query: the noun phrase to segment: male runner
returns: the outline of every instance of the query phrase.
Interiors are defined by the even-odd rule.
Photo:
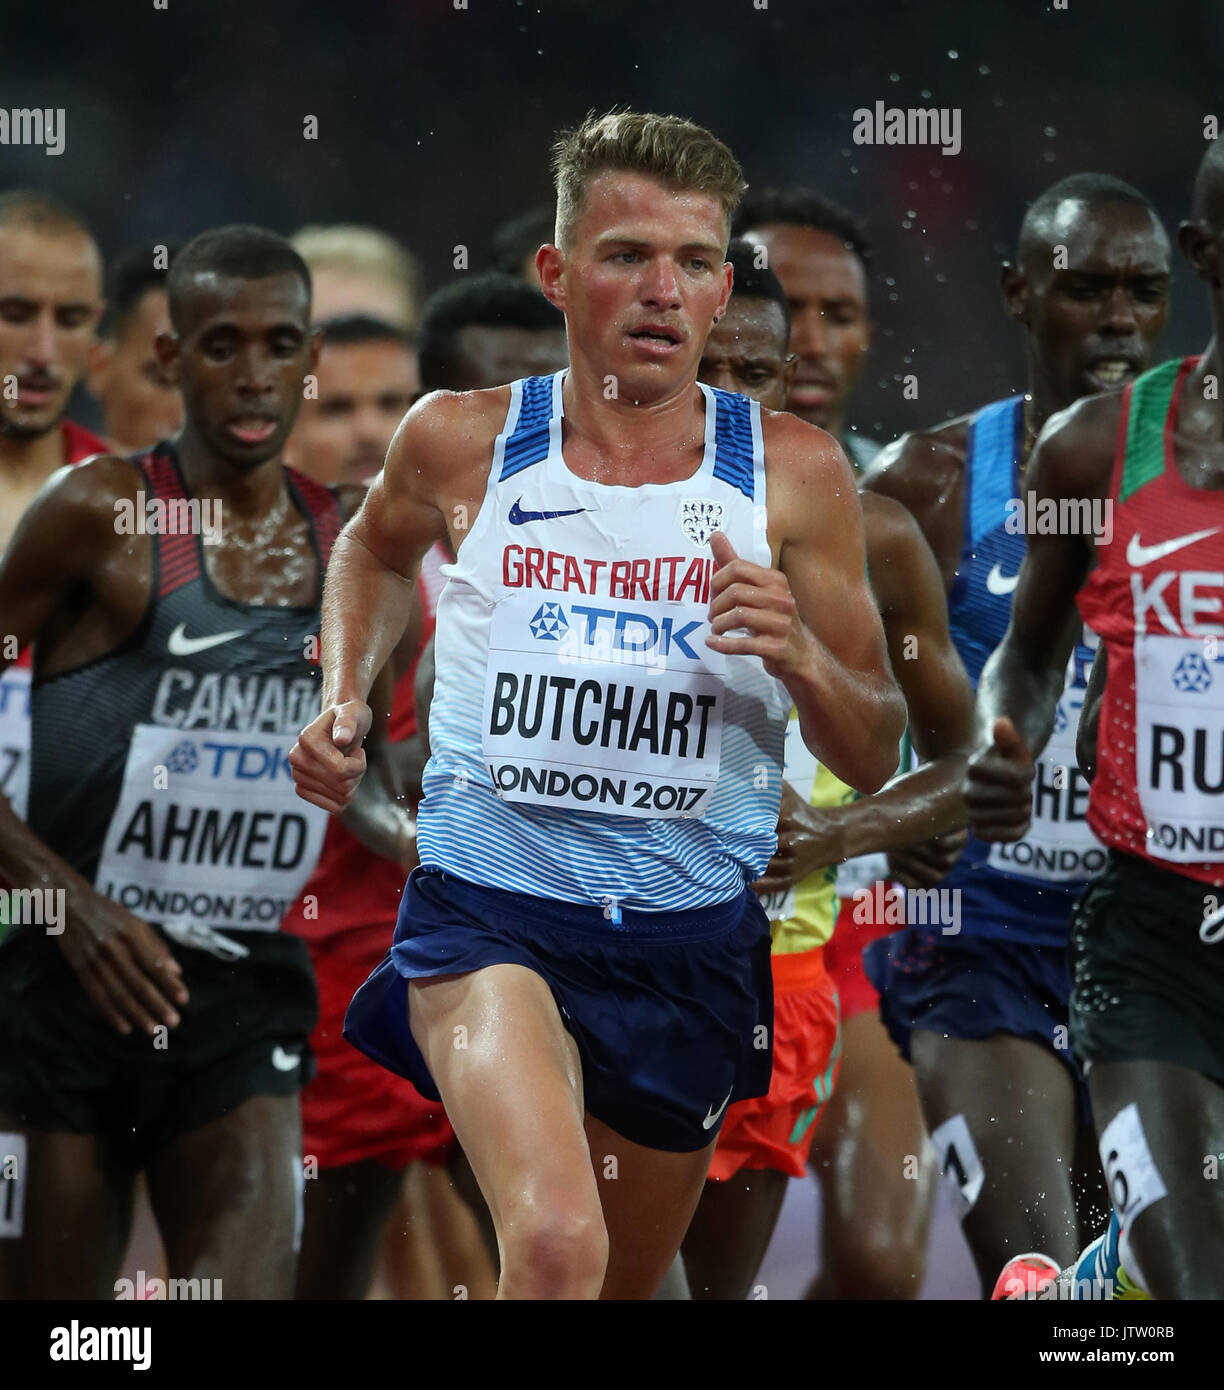
[[[32,191],[0,193],[0,380],[15,383],[15,390],[0,390],[0,552],[6,546],[25,508],[54,470],[105,449],[103,440],[62,417],[72,391],[85,372],[88,353],[103,309],[101,256],[86,223],[77,213],[48,194]]]
[[[1224,1298],[1224,1192],[1215,1177],[1214,1157],[1224,1150],[1224,976],[1219,907],[1224,876],[1220,705],[1213,686],[1220,668],[1220,592],[1224,585],[1224,479],[1219,334],[1224,315],[1220,268],[1224,254],[1224,144],[1210,143],[1196,175],[1191,219],[1180,226],[1179,246],[1207,288],[1214,333],[1205,353],[1147,371],[1123,391],[1083,401],[1050,424],[1033,457],[1030,486],[1040,501],[1104,503],[1113,522],[1107,545],[1068,529],[1031,536],[1006,637],[981,676],[978,714],[979,746],[965,788],[973,829],[989,841],[1008,844],[1025,834],[1034,757],[1049,736],[1076,593],[1082,616],[1100,635],[1107,657],[1096,771],[1088,808],[1089,823],[1109,849],[1109,864],[1076,908],[1072,929],[1071,1045],[1085,1069],[1110,1197],[1129,1240],[1136,1274],[1153,1298]]]
[[[793,704],[812,752],[866,791],[889,775],[905,716],[868,588],[853,475],[832,440],[801,422],[694,384],[702,344],[731,291],[724,254],[742,175],[727,148],[687,120],[625,112],[590,119],[556,145],[557,240],[538,254],[543,291],[566,314],[571,369],[492,391],[429,398],[411,411],[359,516],[340,544],[324,622],[325,707],[292,755],[300,792],[332,811],[344,804],[361,767],[351,754],[369,723],[366,672],[381,665],[403,626],[420,555],[446,534],[458,558],[438,607],[437,679],[418,839],[422,867],[408,880],[392,952],[355,998],[345,1026],[358,1045],[442,1099],[491,1209],[503,1258],[499,1297],[649,1297],[667,1272],[696,1204],[726,1104],[766,1092],[772,1011],[766,919],[745,886],[763,871],[775,845],[784,727]]]
[[[771,918],[775,1016],[774,1068],[769,1096],[729,1106],[703,1195],[682,1246],[694,1297],[743,1299],[768,1246],[789,1178],[802,1176],[819,1118],[836,1086],[843,1050],[837,991],[825,965],[825,944],[834,932],[836,863],[861,853],[880,851],[949,823],[959,812],[959,782],[971,729],[972,690],[947,632],[946,604],[935,561],[908,511],[890,500],[867,494],[862,499],[870,582],[881,612],[892,664],[907,700],[911,732],[926,763],[876,795],[829,807],[813,805],[828,774],[803,747],[794,721],[788,730],[779,850],[757,885]],[[707,338],[698,377],[707,384],[751,396],[769,409],[783,410],[794,360],[787,355],[789,328],[786,296],[772,271],[755,267],[753,246],[733,240],[727,254],[735,276],[727,312]],[[865,1255],[880,1254],[865,1223],[878,1203],[857,1216]],[[826,1234],[826,1268],[840,1254]],[[915,1132],[921,1142],[921,1119],[914,1099]],[[867,1147],[859,1163],[877,1156]]]
[[[53,471],[106,449],[105,441],[62,416],[72,392],[85,370],[87,354],[102,310],[102,257],[84,220],[53,196],[33,191],[0,193],[0,383],[15,382],[15,393],[0,389],[0,555],[5,549],[25,508]],[[23,651],[16,663],[0,672],[0,791],[19,816],[25,816],[29,792],[29,747],[30,657]],[[0,895],[0,938],[9,922],[7,895]]]
[[[813,1139],[810,1167],[822,1186],[821,1273],[807,1294],[813,1298],[898,1298],[916,1295],[923,1279],[935,1176],[912,1074],[895,1052],[878,1017],[878,997],[865,974],[861,955],[864,945],[895,928],[895,913],[882,920],[854,909],[853,890],[887,873],[883,855],[842,869],[836,881],[844,906],[823,957],[839,996],[845,1056],[835,1094]],[[809,189],[790,187],[748,194],[737,215],[737,224],[780,280],[788,298],[791,322],[790,347],[798,362],[786,399],[791,412],[834,433],[858,471],[879,453],[880,444],[845,427],[848,402],[861,376],[871,341],[868,284],[872,250],[866,227],[856,216]],[[843,806],[853,793],[824,770],[813,789],[813,804],[824,810]],[[895,856],[894,873],[916,888],[933,882],[914,873],[925,868],[923,851],[908,850]],[[941,872],[949,868],[963,839],[955,830],[943,842]]]
[[[304,944],[275,929],[312,868],[326,823],[295,799],[287,770],[288,734],[318,704],[318,675],[313,656],[323,566],[342,519],[333,493],[283,469],[279,458],[318,347],[310,332],[308,271],[283,238],[258,228],[229,227],[200,235],[177,258],[168,282],[174,336],[158,340],[159,360],[184,393],[182,433],[134,461],[103,456],[52,479],[27,512],[0,567],[0,608],[21,646],[36,641],[29,829],[0,801],[0,869],[11,883],[59,900],[58,929],[15,925],[0,951],[0,1148],[19,1159],[7,1181],[0,1247],[0,1296],[109,1297],[126,1238],[133,1177],[143,1167],[173,1277],[222,1279],[223,1297],[286,1296],[292,1287],[300,1157],[297,1093],[307,1074],[316,995]]]
[[[1009,1258],[1036,1250],[1065,1266],[1101,1224],[1091,1207],[1099,1182],[1078,1075],[1067,1045],[1067,924],[1072,904],[1105,856],[1084,819],[1088,791],[1074,761],[1074,733],[1092,652],[1081,633],[1060,700],[1057,741],[1047,750],[1034,800],[1034,832],[1018,845],[992,848],[974,839],[942,886],[960,892],[962,924],[958,936],[914,928],[868,947],[866,958],[891,1035],[915,1067],[923,1108],[944,1172],[955,1180],[954,1195],[985,1291]],[[1003,267],[1002,283],[1007,312],[1026,329],[1028,392],[903,439],[884,452],[865,485],[908,504],[934,549],[948,589],[953,637],[974,680],[1004,632],[1025,546],[1030,497],[1025,467],[1035,436],[1050,415],[1080,397],[1121,383],[1144,368],[1167,315],[1170,281],[1168,241],[1146,198],[1110,175],[1080,174],[1057,183],[1032,203],[1021,226],[1017,262]]]
[[[152,248],[140,248],[122,257],[110,266],[107,305],[96,342],[89,352],[88,390],[102,405],[104,428],[111,441],[110,453],[123,454],[143,450],[176,433],[182,422],[182,404],[179,390],[168,378],[157,357],[155,343],[159,335],[171,332],[166,287],[167,270],[156,265]],[[167,247],[168,262],[178,250]]]
[[[379,857],[340,824],[331,824],[315,872],[284,925],[308,940],[320,993],[320,1019],[311,1040],[319,1071],[303,1093],[303,1152],[318,1158],[319,1178],[306,1187],[306,1218],[297,1287],[299,1297],[362,1297],[368,1288],[375,1249],[405,1178],[414,1199],[400,1218],[410,1224],[409,1239],[394,1230],[394,1242],[409,1247],[395,1257],[394,1267],[411,1275],[411,1289],[452,1296],[457,1283],[473,1298],[492,1291],[492,1276],[472,1218],[438,1169],[459,1159],[453,1132],[440,1103],[425,1101],[412,1085],[357,1052],[340,1034],[352,995],[384,956],[394,929],[406,869],[416,865],[415,839],[405,845],[401,862]],[[467,277],[428,301],[422,318],[420,359],[426,390],[485,389],[543,367],[561,368],[567,360],[563,316],[536,291],[497,273]],[[379,402],[407,377],[402,335],[376,321],[354,317],[320,325],[326,335],[317,370],[319,415],[304,432],[301,418],[290,441],[290,453],[305,466],[320,457],[320,474],[357,476],[357,461],[378,451],[380,465],[403,412],[392,418]],[[432,634],[442,566],[455,560],[441,541],[427,556],[420,577],[421,617],[399,645],[388,751],[409,753],[417,731],[414,695],[418,655]],[[436,1266],[448,1279],[441,1290],[429,1288],[428,1272]],[[414,801],[419,797],[420,763],[416,763]]]
[[[324,338],[313,388],[308,390],[286,450],[287,461],[321,483],[367,485],[381,469],[391,437],[416,395],[416,354],[407,334],[387,321],[365,314],[347,314],[315,323]]]
[[[419,352],[423,382],[445,380],[449,391],[485,390],[492,383],[505,384],[526,367],[526,375],[543,375],[566,363],[564,324],[555,307],[534,287],[498,271],[475,276],[465,276],[435,294],[428,303],[428,320],[423,320]]]
[[[872,339],[867,290],[872,249],[865,226],[851,213],[813,191],[798,186],[749,192],[737,212],[736,235],[764,249],[766,263],[779,279],[788,297],[791,326],[790,349],[799,361],[788,391],[787,406],[792,413],[832,433],[858,472],[869,466],[881,445],[847,427],[846,415],[850,397],[862,374]]]

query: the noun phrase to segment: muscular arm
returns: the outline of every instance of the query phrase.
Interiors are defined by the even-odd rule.
[[[872,588],[881,611],[890,657],[906,698],[912,738],[923,765],[894,779],[880,792],[834,807],[813,807],[784,792],[777,852],[757,891],[785,889],[825,866],[868,853],[898,851],[964,823],[961,783],[972,734],[973,690],[949,636],[943,587],[933,556],[909,513],[897,503],[869,493],[862,498]],[[926,886],[944,876],[964,842],[962,840],[910,853],[893,865],[895,873],[911,886]]]
[[[767,457],[771,451],[781,466],[770,470],[770,523],[777,526],[779,567],[790,588],[794,660],[776,671],[796,703],[804,744],[837,776],[864,793],[878,790],[895,770],[897,747],[905,725],[904,702],[891,672],[880,618],[867,579],[863,523],[852,470],[832,438],[791,417],[773,415],[765,423]]]
[[[905,507],[914,518],[936,560],[946,594],[950,589],[959,564],[963,530],[963,481],[968,422],[963,417],[927,431],[909,433],[885,448],[873,463],[861,483],[862,492],[889,498]]]
[[[11,642],[0,643],[0,671],[12,663],[17,650],[70,626],[83,613],[90,614],[92,641],[101,644],[100,656],[133,631],[142,614],[147,590],[132,574],[139,561],[135,538],[117,534],[115,502],[136,497],[136,475],[129,465],[114,458],[102,458],[77,468],[62,470],[51,478],[24,515],[0,563],[0,627]],[[0,875],[18,887],[35,885],[63,893],[63,930],[57,941],[86,991],[117,1031],[129,1033],[133,1022],[151,1034],[159,1022],[174,1026],[180,1020],[170,1001],[187,1002],[177,962],[149,926],[98,892],[18,818],[7,799],[0,797]]]
[[[435,418],[448,410],[430,411],[434,398],[427,398],[406,415],[391,444],[384,469],[377,477],[357,515],[344,528],[335,545],[324,592],[321,657],[324,674],[323,707],[352,700],[365,701],[377,672],[384,667],[408,626],[420,562],[431,544],[446,535],[445,517],[431,484],[431,463],[441,442],[437,437],[445,423]]]
[[[1107,673],[1107,649],[1102,641],[1095,654],[1088,679],[1081,709],[1075,744],[1077,766],[1087,781],[1091,782],[1095,776],[1097,756],[1099,721]]]
[[[871,584],[879,604],[892,665],[905,696],[911,736],[922,765],[894,779],[883,791],[827,812],[843,826],[846,857],[899,848],[964,824],[961,784],[973,730],[973,689],[950,637],[942,581],[933,556],[914,520],[900,505],[875,495],[863,497]]]
[[[360,745],[373,717],[366,703],[373,681],[403,637],[411,615],[414,587],[422,558],[433,542],[447,536],[452,504],[462,502],[469,518],[478,510],[494,437],[505,412],[505,390],[501,389],[462,396],[435,393],[415,405],[398,428],[384,466],[359,511],[336,542],[325,588],[321,646],[323,673],[323,712],[302,734],[290,757],[299,796],[335,814],[350,803],[367,765]]]
[[[371,851],[410,869],[417,863],[415,815],[406,803],[409,790],[401,784],[399,754],[402,745],[391,743],[386,736],[397,678],[411,654],[419,648],[422,623],[419,600],[414,591],[404,635],[375,680],[368,699],[372,720],[364,746],[369,774],[361,780],[352,802],[341,815],[345,827]],[[359,494],[344,511],[351,516],[364,499],[364,489],[348,489]]]
[[[965,791],[973,830],[986,840],[1013,840],[1025,833],[1031,813],[1032,760],[1049,739],[1063,686],[1067,661],[1081,627],[1074,600],[1093,562],[1094,542],[1089,535],[1034,534],[1027,537],[1026,553],[1013,598],[1009,630],[981,673],[976,706],[976,746]],[[1085,399],[1049,422],[1031,458],[1025,489],[1034,493],[1039,508],[1046,499],[1102,499],[1108,494],[1120,400],[1118,395]],[[1009,720],[1011,731],[997,722]]]

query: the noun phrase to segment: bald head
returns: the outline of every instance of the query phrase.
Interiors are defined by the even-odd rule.
[[[1224,231],[1224,140],[1217,139],[1208,145],[1198,168],[1193,191],[1192,214],[1195,221],[1205,225],[1214,235]]]
[[[1050,266],[1052,247],[1068,244],[1076,229],[1091,212],[1106,205],[1124,205],[1145,211],[1156,226],[1160,225],[1154,209],[1145,195],[1128,183],[1111,175],[1090,172],[1072,175],[1057,182],[1039,196],[1029,207],[1020,227],[1017,262],[1022,272],[1031,273],[1035,268]]]

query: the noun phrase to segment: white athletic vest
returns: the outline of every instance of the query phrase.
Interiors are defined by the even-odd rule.
[[[623,908],[650,911],[689,909],[726,901],[763,872],[776,846],[784,733],[792,699],[756,657],[725,656],[705,646],[713,562],[708,538],[721,529],[741,557],[770,566],[759,406],[746,398],[701,386],[706,400],[705,452],[698,473],[681,483],[614,486],[581,480],[570,472],[561,455],[563,377],[561,373],[516,381],[479,515],[446,576],[437,611],[435,692],[430,717],[432,755],[424,774],[417,835],[421,861],[475,883],[567,902],[602,905],[613,924]]]

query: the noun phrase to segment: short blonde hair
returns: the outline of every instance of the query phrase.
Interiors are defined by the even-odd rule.
[[[351,224],[307,225],[293,235],[291,244],[313,272],[332,270],[365,277],[372,281],[382,283],[402,298],[407,310],[406,320],[397,325],[408,331],[415,330],[420,312],[420,266],[410,251],[391,235],[372,227]]]
[[[674,191],[694,190],[720,199],[727,231],[746,186],[740,166],[728,147],[705,128],[675,115],[613,111],[599,117],[592,111],[577,129],[562,132],[553,147],[551,162],[557,198],[556,243],[564,249],[581,214],[588,184],[606,170],[636,172],[652,177]]]

